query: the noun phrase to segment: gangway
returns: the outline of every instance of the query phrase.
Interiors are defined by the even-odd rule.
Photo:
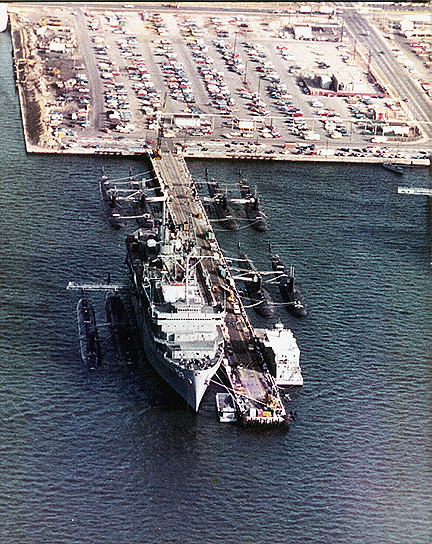
[[[407,194],[423,196],[427,196],[431,197],[432,195],[432,189],[426,188],[403,187],[402,187],[398,187],[398,193],[401,194]]]

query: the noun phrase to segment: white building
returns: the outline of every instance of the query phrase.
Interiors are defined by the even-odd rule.
[[[311,26],[309,25],[295,25],[293,29],[294,31],[294,35],[295,39],[311,40],[313,38],[312,33]]]

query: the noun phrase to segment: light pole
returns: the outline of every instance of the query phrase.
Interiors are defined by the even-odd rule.
[[[235,32],[234,37],[233,55],[233,62],[235,61],[236,49],[237,38],[238,32]]]
[[[244,76],[243,82],[246,86],[247,80],[247,66],[248,62],[247,60],[245,61]]]

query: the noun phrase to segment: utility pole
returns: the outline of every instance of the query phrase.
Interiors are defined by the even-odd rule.
[[[245,63],[244,74],[243,82],[246,86],[247,78],[247,66],[248,62],[246,59]]]

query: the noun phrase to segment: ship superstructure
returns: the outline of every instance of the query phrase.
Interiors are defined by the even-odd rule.
[[[175,232],[170,227],[165,210],[161,224],[151,229],[139,229],[126,240],[129,267],[137,295],[136,311],[148,359],[164,380],[196,411],[211,379],[221,364],[224,352],[223,329],[225,313],[222,306],[207,300],[199,282],[198,273],[198,266],[202,257],[192,231]]]

